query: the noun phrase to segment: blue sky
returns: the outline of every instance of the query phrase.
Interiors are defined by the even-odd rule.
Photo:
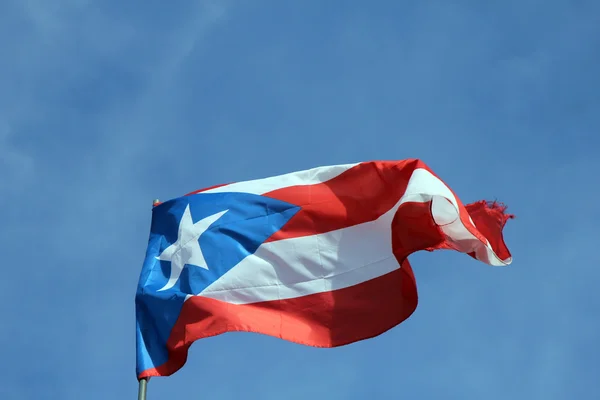
[[[508,222],[504,235],[515,260],[509,268],[492,268],[455,252],[419,253],[412,257],[420,294],[420,306],[408,321],[380,337],[337,349],[314,349],[250,333],[231,333],[195,343],[186,366],[172,377],[151,379],[148,398],[294,399],[600,399],[600,320],[598,230],[600,95],[600,1],[301,1],[165,1],[5,0],[0,5],[0,217],[3,289],[0,293],[0,355],[0,399],[92,399],[136,397],[134,295],[147,243],[152,198],[168,199],[208,185],[268,176],[317,166],[377,159],[422,158],[467,202],[498,198],[519,218]]]

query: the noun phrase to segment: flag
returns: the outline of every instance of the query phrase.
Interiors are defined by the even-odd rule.
[[[504,266],[511,263],[511,255],[503,240],[502,229],[509,216],[501,204],[481,201],[465,206],[448,186],[421,161],[377,161],[321,167],[268,178],[229,184],[198,191],[153,206],[149,242],[136,293],[137,353],[137,378],[171,375],[184,365],[190,345],[196,340],[233,331],[257,332],[305,345],[320,347],[335,347],[377,336],[407,319],[417,307],[417,291],[415,279],[407,257],[418,250],[453,249],[493,266]]]

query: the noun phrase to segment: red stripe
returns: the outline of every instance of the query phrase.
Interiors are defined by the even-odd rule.
[[[185,196],[189,196],[203,192],[220,187],[229,185],[232,183],[227,183],[225,184],[220,184],[197,190],[196,190],[185,195]]]
[[[291,299],[241,305],[237,305],[202,297],[194,297],[186,301],[167,345],[169,349],[169,361],[161,366],[143,372],[138,378],[171,375],[185,364],[189,347],[196,340],[234,331],[243,331],[265,334],[301,344],[318,347],[337,347],[376,336],[385,332],[408,318],[417,307],[417,292],[414,276],[407,260],[402,268],[383,276],[349,288]]]
[[[479,201],[468,205],[464,208],[471,217],[475,225],[477,233],[487,239],[495,253],[501,260],[505,260],[511,258],[511,254],[505,243],[503,236],[503,229],[508,219],[514,218],[514,215],[506,214],[506,206],[496,202]],[[473,258],[475,254],[470,254]]]
[[[313,185],[300,185],[282,188],[263,195],[301,206],[301,210],[296,213],[284,227],[273,235],[267,242],[296,237],[308,236],[339,229],[375,220],[394,206],[405,192],[410,178],[416,168],[427,168],[420,160],[406,160],[402,161],[382,161],[361,163],[326,182]]]

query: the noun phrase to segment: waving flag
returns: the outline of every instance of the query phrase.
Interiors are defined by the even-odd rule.
[[[171,375],[185,364],[189,346],[196,340],[232,331],[256,332],[311,346],[326,347],[340,346],[379,335],[407,319],[417,307],[416,283],[407,256],[419,250],[453,249],[467,254],[489,265],[502,266],[510,264],[511,256],[502,238],[502,229],[509,216],[499,204],[482,201],[464,206],[450,188],[419,160],[370,162],[324,167],[263,179],[230,184],[199,191],[154,206],[149,242],[136,296],[138,378]]]

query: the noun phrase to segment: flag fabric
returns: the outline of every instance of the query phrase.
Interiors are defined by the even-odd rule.
[[[503,240],[502,229],[509,216],[501,204],[480,201],[465,206],[448,186],[422,160],[378,161],[322,167],[268,178],[229,184],[198,191],[153,206],[149,241],[136,295],[137,349],[137,378],[171,375],[186,363],[189,346],[196,340],[232,331],[255,332],[310,346],[335,347],[377,336],[407,319],[417,307],[417,291],[415,279],[407,258],[411,253],[421,250],[453,249],[493,266],[504,266],[511,263],[511,255]]]

